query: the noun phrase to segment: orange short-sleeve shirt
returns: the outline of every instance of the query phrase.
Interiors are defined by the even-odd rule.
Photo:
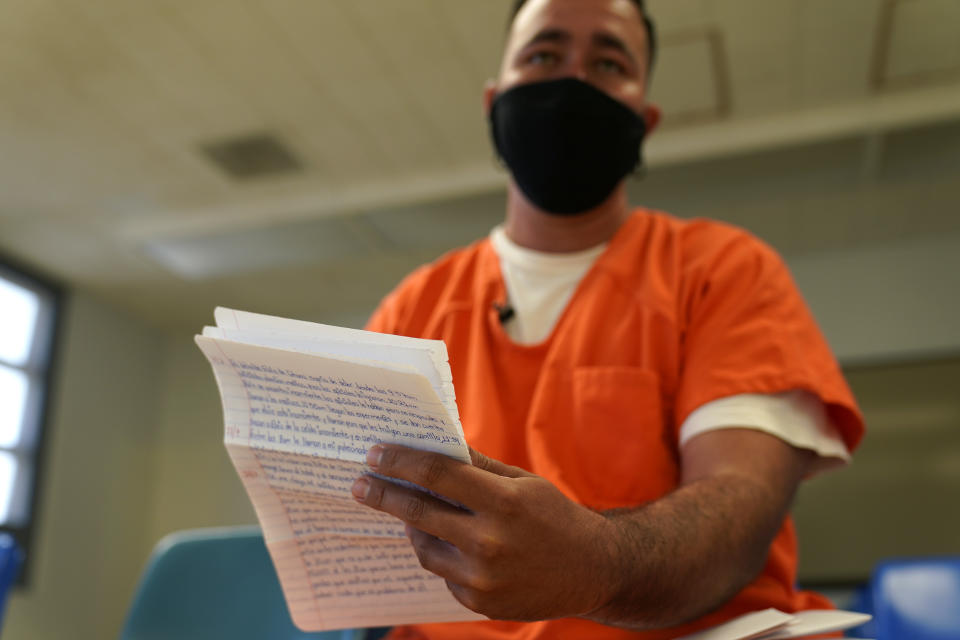
[[[372,330],[446,341],[467,443],[485,454],[547,478],[572,499],[597,510],[631,506],[658,499],[677,487],[680,478],[679,427],[694,408],[727,395],[805,389],[820,397],[849,449],[855,448],[863,434],[862,418],[837,364],[781,259],[769,248],[744,231],[714,221],[683,221],[658,212],[638,210],[625,222],[581,282],[550,335],[539,345],[516,345],[502,329],[495,306],[506,298],[498,257],[487,239],[449,254],[409,275],[383,302],[367,326]],[[532,623],[490,622],[428,625],[395,629],[391,638],[478,638],[482,639],[585,638],[671,638],[751,610],[772,607],[788,611],[829,606],[820,596],[795,590],[796,542],[789,517],[773,542],[764,572],[721,610],[681,629],[634,633],[573,618]]]

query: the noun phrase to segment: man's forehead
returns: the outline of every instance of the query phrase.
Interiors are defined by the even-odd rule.
[[[645,51],[647,35],[639,9],[633,0],[528,0],[516,16],[511,26],[507,47],[508,51],[523,47],[543,31],[560,31],[575,35],[583,33],[592,36],[599,32],[606,32],[619,38],[639,56]]]

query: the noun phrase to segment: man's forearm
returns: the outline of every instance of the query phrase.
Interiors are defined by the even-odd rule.
[[[791,496],[783,496],[754,479],[733,474],[725,474],[703,478],[681,487],[664,498],[639,508],[614,510],[606,513],[611,525],[608,549],[614,569],[606,572],[615,586],[608,603],[585,617],[614,626],[641,629],[670,627],[693,620],[721,606],[753,579],[763,567],[770,544],[779,529],[788,508]]]

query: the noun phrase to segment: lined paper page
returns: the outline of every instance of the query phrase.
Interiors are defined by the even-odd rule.
[[[207,329],[195,340],[213,367],[223,405],[226,448],[257,514],[295,624],[306,631],[412,623],[484,619],[456,602],[441,579],[420,567],[400,520],[356,503],[349,490],[355,478],[370,471],[364,462],[367,449],[377,442],[390,442],[433,451],[470,463],[470,458],[458,419],[444,343],[352,331],[218,309],[217,319],[227,326]],[[290,329],[294,331],[276,331],[278,324]]]
[[[236,329],[213,327],[204,327],[203,336],[250,344],[339,358],[350,361],[360,361],[396,370],[405,370],[404,364],[425,375],[462,434],[449,364],[444,360],[438,367],[438,350],[419,347],[365,343],[333,337],[302,336],[257,329]]]
[[[808,610],[794,613],[792,621],[784,628],[763,636],[762,640],[785,640],[817,634],[822,634],[852,628],[866,623],[873,617],[868,614],[838,610]]]
[[[267,544],[268,548],[281,576],[289,576],[281,584],[295,624],[302,629],[315,630],[356,627],[389,626],[400,624],[478,620],[486,618],[463,607],[451,595],[442,579],[422,569],[408,541],[400,540],[334,537],[317,537]]]
[[[395,362],[406,362],[404,351],[425,353],[430,360],[441,381],[442,388],[437,391],[459,429],[459,417],[445,343],[440,340],[431,340],[384,334],[241,311],[217,306],[214,313],[217,327],[224,330],[257,331],[266,332],[291,338],[305,338],[309,340],[336,341],[358,347],[353,357],[369,357],[361,354],[361,349],[374,348],[376,353],[369,359]],[[416,363],[412,363],[423,373],[427,373]],[[240,339],[244,342],[253,342],[248,339]]]
[[[403,372],[326,357],[197,336],[196,341],[214,368],[223,401],[227,443],[362,462],[369,447],[379,442],[400,444],[441,453],[465,462],[470,460],[466,444],[427,379],[414,371]]]
[[[354,479],[369,471],[365,464],[265,450],[249,449],[254,472],[277,497],[286,512],[292,534],[296,536],[331,534],[350,536],[405,537],[402,523],[393,517],[357,503],[349,492]],[[250,481],[255,478],[248,473]]]
[[[708,629],[682,637],[677,640],[743,640],[756,639],[774,630],[785,627],[793,618],[791,615],[772,608],[749,613]]]
[[[720,625],[683,637],[677,640],[777,640],[798,639],[851,628],[863,624],[871,619],[870,615],[861,613],[837,610],[814,610],[802,611],[790,614],[772,608],[745,614]]]
[[[262,451],[239,445],[228,445],[228,450],[253,504],[294,623],[303,630],[314,631],[355,627],[384,626],[410,623],[472,620],[485,619],[460,605],[448,591],[443,580],[421,567],[399,520],[358,504],[351,498],[327,497],[312,499],[308,493],[281,489],[287,480],[278,481],[272,469],[284,468],[279,459],[290,457],[289,471],[301,468],[303,456]],[[337,474],[353,465],[358,476],[363,466],[356,463],[339,463]],[[344,475],[343,481],[334,483],[348,486]],[[332,461],[311,458],[325,464]],[[331,493],[341,493],[343,489],[338,487]]]

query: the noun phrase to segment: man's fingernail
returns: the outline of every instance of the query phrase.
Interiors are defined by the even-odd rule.
[[[380,445],[375,445],[369,449],[366,457],[366,461],[369,466],[376,469],[379,465],[383,454],[383,447]]]
[[[368,478],[364,477],[359,477],[353,484],[351,490],[352,494],[356,500],[362,502],[365,500],[370,488],[370,482]]]

